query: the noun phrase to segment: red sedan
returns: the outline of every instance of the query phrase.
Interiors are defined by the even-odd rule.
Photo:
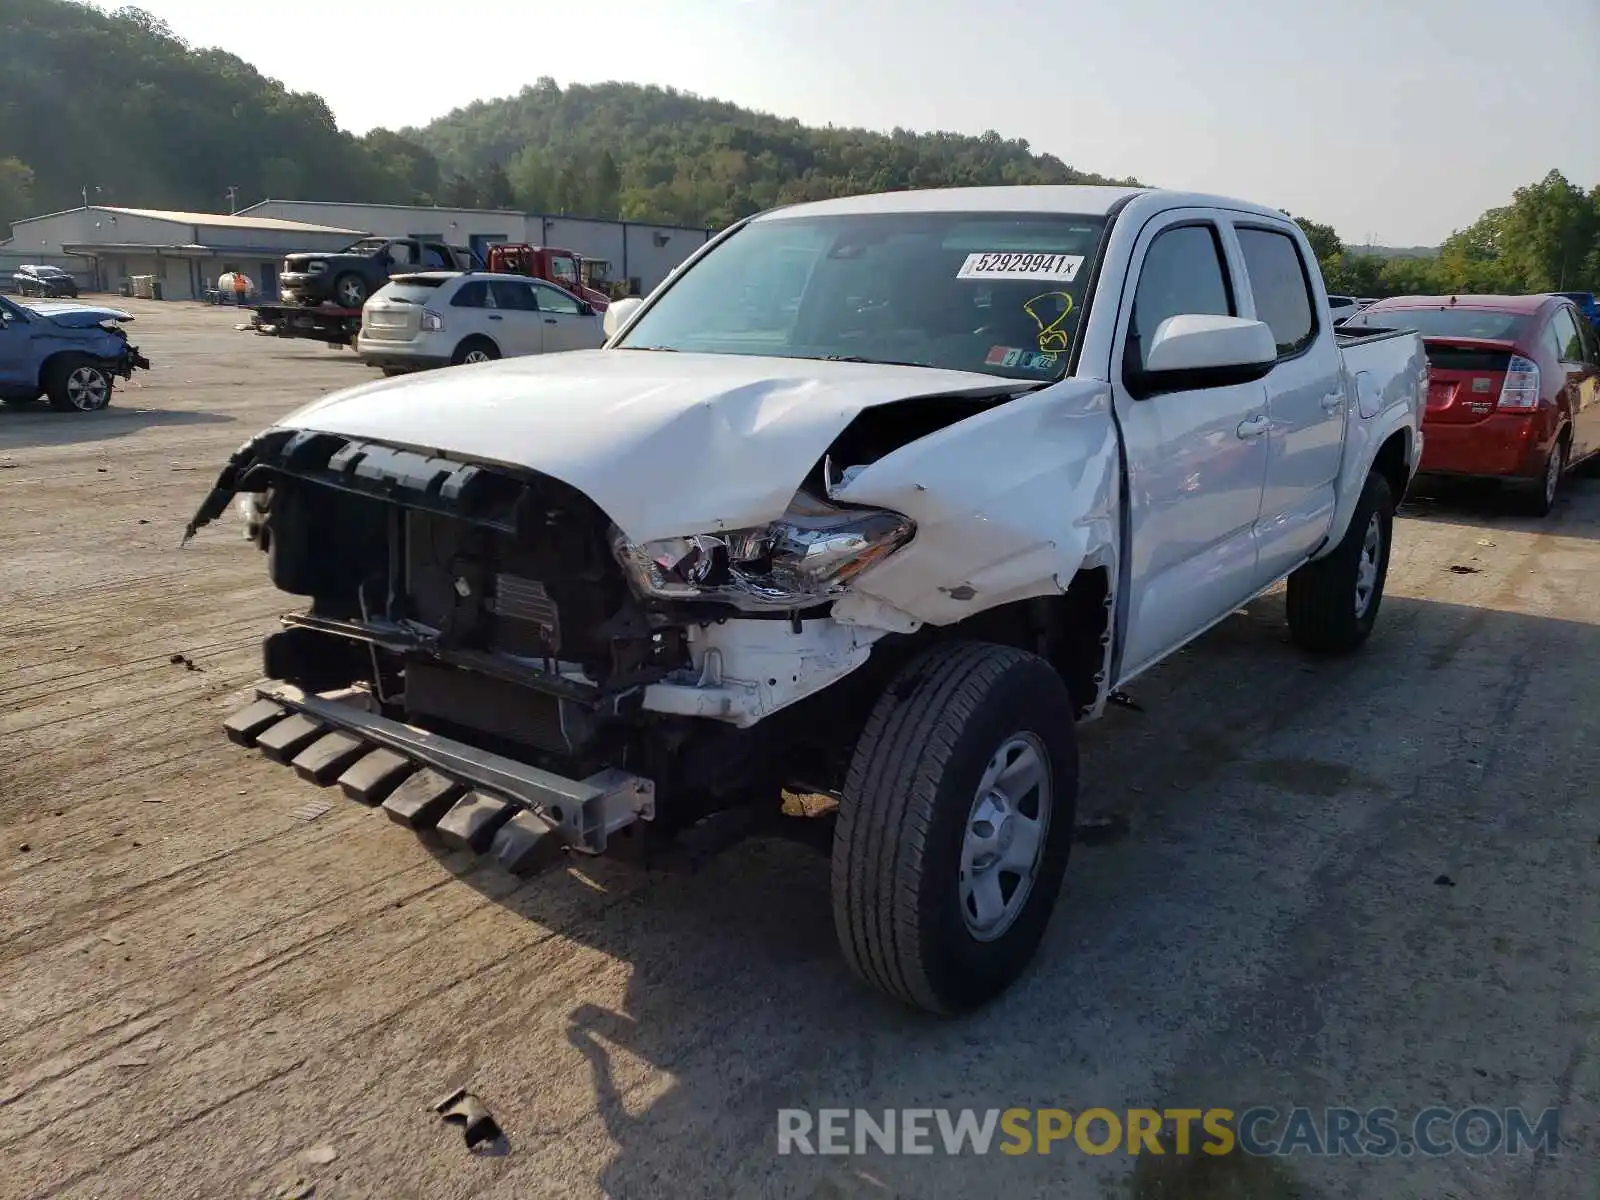
[[[1567,297],[1557,295],[1503,296],[1398,297],[1375,303],[1346,322],[1346,328],[1409,328],[1421,333],[1431,369],[1420,471],[1429,474],[1496,478],[1526,485],[1534,513],[1543,516],[1551,510],[1565,472],[1585,459],[1600,454],[1600,338]]]

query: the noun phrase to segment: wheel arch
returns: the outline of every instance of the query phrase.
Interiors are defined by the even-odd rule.
[[[115,386],[116,373],[112,365],[103,355],[99,355],[82,348],[67,346],[51,352],[40,362],[37,378],[38,394],[45,394],[52,372],[66,359],[82,359],[88,364],[98,367],[106,372],[113,387]]]
[[[485,333],[478,332],[467,335],[458,342],[452,352],[452,358],[458,358],[464,355],[468,348],[476,344],[486,345],[494,350],[497,356],[504,357],[504,351],[493,337]]]

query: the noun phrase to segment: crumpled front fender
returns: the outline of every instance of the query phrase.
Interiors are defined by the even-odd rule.
[[[911,443],[852,473],[842,462],[849,479],[829,486],[830,497],[839,502],[886,507],[910,516],[918,526],[912,543],[860,576],[832,610],[841,622],[906,630],[918,623],[951,624],[996,605],[1064,592],[1080,568],[1103,567],[1116,580],[1120,495],[1120,451],[1108,387],[1093,380],[1067,380],[971,417]]]

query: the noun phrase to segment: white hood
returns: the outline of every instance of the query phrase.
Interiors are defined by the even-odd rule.
[[[805,475],[859,412],[881,404],[924,396],[1004,394],[1025,389],[1028,383],[980,374],[913,367],[763,357],[618,350],[600,350],[525,357],[374,382],[315,401],[281,420],[278,427],[317,431],[537,470],[586,493],[634,541],[759,525],[781,516]]]

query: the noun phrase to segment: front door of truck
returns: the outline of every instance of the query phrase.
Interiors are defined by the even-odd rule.
[[[1287,225],[1254,218],[1233,222],[1245,284],[1241,299],[1245,314],[1270,326],[1277,344],[1279,359],[1265,379],[1270,430],[1267,440],[1267,471],[1258,531],[1258,586],[1265,586],[1300,564],[1327,535],[1336,505],[1336,486],[1343,457],[1347,402],[1339,352],[1331,330],[1321,330],[1311,279],[1314,264],[1308,264],[1300,244]]]
[[[1206,210],[1181,210],[1156,217],[1142,230],[1133,253],[1129,287],[1124,290],[1111,373],[1126,457],[1129,540],[1125,548],[1130,596],[1120,675],[1126,679],[1226,614],[1256,590],[1257,526],[1267,464],[1266,386],[1260,381],[1145,394],[1136,382],[1147,344],[1164,319],[1187,314],[1240,316],[1234,270],[1219,228]]]

